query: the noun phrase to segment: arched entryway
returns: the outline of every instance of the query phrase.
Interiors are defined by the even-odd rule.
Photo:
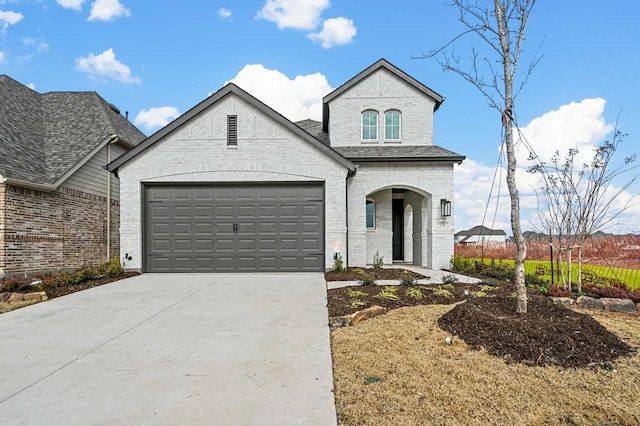
[[[395,186],[394,187],[380,188],[366,196],[367,201],[365,206],[367,219],[366,252],[367,263],[371,263],[376,252],[383,257],[385,264],[398,263],[408,263],[422,266],[431,267],[432,259],[430,247],[432,216],[431,212],[432,198],[430,194],[413,187]]]

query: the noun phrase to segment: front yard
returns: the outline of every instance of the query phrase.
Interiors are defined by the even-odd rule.
[[[452,309],[453,305],[426,305],[398,309],[355,326],[337,329],[331,332],[336,401],[339,423],[345,425],[484,425],[491,424],[514,425],[553,425],[560,424],[593,425],[603,424],[640,425],[640,356],[620,357],[614,362],[613,369],[527,366],[521,363],[510,363],[483,350],[472,350],[461,340],[455,337],[449,346],[444,339],[452,335],[438,327],[438,319]],[[590,315],[634,348],[640,346],[640,316],[633,314],[592,311]]]
[[[516,315],[513,284],[493,279],[489,284],[459,284],[387,286],[365,285],[328,290],[329,317],[356,318],[356,311],[377,305],[387,309],[387,313],[352,326],[334,329],[331,333],[336,404],[339,423],[345,425],[548,425],[563,424],[586,425],[640,425],[640,356],[637,352],[640,342],[640,312],[628,313],[571,309],[556,304],[536,288],[529,288],[529,312],[525,315]]]

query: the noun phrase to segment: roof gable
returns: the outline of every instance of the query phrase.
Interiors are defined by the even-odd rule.
[[[0,121],[0,175],[10,180],[42,185],[56,185],[80,162],[86,161],[87,157],[95,148],[114,135],[133,146],[146,137],[133,124],[112,109],[107,102],[95,92],[50,92],[41,94],[2,74],[0,78]]]
[[[141,153],[185,125],[201,113],[228,95],[233,94],[245,101],[276,122],[280,124],[300,138],[351,171],[355,170],[355,165],[340,154],[274,110],[233,83],[229,83],[216,92],[161,129],[134,148],[112,162],[106,167],[109,171],[114,172]]]
[[[334,90],[323,98],[323,129],[327,132],[329,120],[329,103],[333,100],[352,88],[379,70],[384,69],[390,72],[408,84],[431,98],[435,101],[434,111],[436,111],[444,101],[446,99],[439,94],[389,62],[386,59],[382,58]]]

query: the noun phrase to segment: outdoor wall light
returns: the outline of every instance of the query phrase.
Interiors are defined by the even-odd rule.
[[[341,253],[340,251],[336,251],[334,254],[333,259],[335,260],[339,260],[337,259],[341,258]]]
[[[447,217],[451,216],[452,202],[446,199],[441,199],[440,202],[441,216],[443,217]]]

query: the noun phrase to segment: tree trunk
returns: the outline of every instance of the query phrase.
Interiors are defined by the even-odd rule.
[[[505,135],[505,142],[507,157],[507,175],[506,179],[511,201],[511,225],[516,249],[515,264],[514,268],[517,303],[516,313],[527,313],[527,298],[525,282],[524,263],[526,256],[526,244],[521,230],[520,221],[519,195],[516,183],[516,158],[513,137],[513,74],[511,66],[510,48],[508,26],[503,8],[499,0],[494,0],[494,9],[498,26],[503,58],[502,62],[504,79],[505,106],[502,119]]]

